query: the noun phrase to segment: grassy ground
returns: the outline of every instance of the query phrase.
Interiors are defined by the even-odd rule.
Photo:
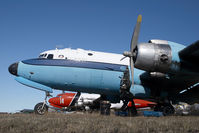
[[[86,133],[119,133],[117,132],[124,133],[132,132],[134,133],[163,132],[167,132],[171,133],[176,132],[176,133],[199,132],[199,125],[198,127],[199,120],[199,116],[179,116],[155,117],[146,117],[142,116],[132,117],[121,117],[112,115],[110,116],[102,116],[98,114],[66,114],[48,113],[47,115],[41,116],[33,114],[0,114],[0,133],[34,133],[38,132],[55,133],[64,133],[62,132],[71,133],[77,133],[81,132]]]

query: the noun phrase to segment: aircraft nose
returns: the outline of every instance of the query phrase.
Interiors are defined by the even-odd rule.
[[[17,76],[18,62],[11,64],[8,69],[9,72],[14,75]]]

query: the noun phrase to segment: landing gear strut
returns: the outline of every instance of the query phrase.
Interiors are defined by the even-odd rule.
[[[130,82],[129,75],[129,71],[128,67],[127,67],[123,77],[120,84],[120,98],[123,102],[123,106],[121,107],[121,111],[128,111],[129,116],[133,116],[137,115],[137,112],[134,101],[133,100],[134,96],[133,95],[130,91],[131,84]],[[128,107],[128,103],[131,102],[132,104],[132,106],[130,107]]]
[[[128,111],[128,115],[131,116],[136,116],[137,114],[137,112],[134,101],[133,100],[133,94],[127,91],[125,91],[121,93],[121,96],[120,96],[123,102],[123,106],[121,107],[121,111]],[[128,103],[131,102],[132,104],[132,106],[130,107],[128,107]]]
[[[46,91],[46,96],[44,102],[41,102],[35,105],[34,110],[36,114],[43,115],[47,113],[48,112],[47,99],[50,95],[51,96],[48,91],[47,93]]]

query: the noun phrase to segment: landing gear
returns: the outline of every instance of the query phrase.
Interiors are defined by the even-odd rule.
[[[41,102],[37,104],[36,104],[34,108],[35,113],[41,115],[43,115],[47,113],[48,111],[48,107],[45,103]]]
[[[111,105],[109,101],[101,101],[100,106],[100,111],[101,115],[110,115],[110,107]]]
[[[121,98],[123,102],[123,106],[121,107],[121,111],[126,112],[127,111],[129,116],[136,116],[137,114],[137,112],[134,101],[133,100],[133,94],[127,91],[125,91],[121,93]],[[132,104],[132,106],[130,107],[128,107],[128,103],[131,102]]]
[[[46,96],[44,102],[41,102],[35,105],[34,110],[35,114],[43,115],[47,113],[48,112],[47,99],[50,95],[51,96],[48,91],[47,93],[46,91]]]
[[[169,103],[159,103],[155,106],[154,111],[158,111],[162,112],[164,116],[173,115],[175,112],[175,110],[173,106]]]
[[[133,100],[134,96],[133,95],[130,91],[131,84],[129,76],[129,71],[128,67],[127,67],[123,77],[120,84],[120,98],[123,102],[123,106],[121,107],[121,111],[125,112],[127,111],[129,116],[136,116],[137,114],[137,112],[134,101]],[[131,102],[132,104],[132,106],[130,107],[128,107],[128,103]]]

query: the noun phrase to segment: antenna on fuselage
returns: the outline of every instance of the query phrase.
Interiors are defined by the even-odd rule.
[[[56,45],[56,50],[59,49],[65,48],[64,47],[61,43],[60,45]]]
[[[71,45],[73,44],[69,44],[68,47],[69,48],[71,49],[73,47]]]

